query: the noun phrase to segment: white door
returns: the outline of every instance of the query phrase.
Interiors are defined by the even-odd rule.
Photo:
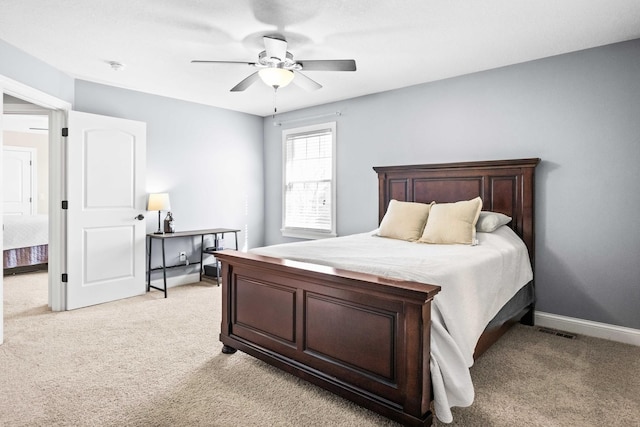
[[[145,279],[145,221],[136,217],[145,212],[146,123],[70,111],[68,123],[67,152],[67,249],[67,309],[73,309],[143,294],[146,290]]]
[[[33,215],[32,182],[32,167],[33,153],[31,149],[24,149],[5,146],[3,149],[4,154],[3,159],[3,190],[4,194],[3,205],[3,211],[4,215]]]

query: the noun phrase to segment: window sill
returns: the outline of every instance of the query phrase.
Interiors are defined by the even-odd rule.
[[[281,231],[283,237],[289,237],[307,239],[321,239],[328,238],[337,237],[337,233],[327,232],[316,232],[308,230],[300,230],[282,229]]]

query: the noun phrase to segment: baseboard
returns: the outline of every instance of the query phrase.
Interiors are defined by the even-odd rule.
[[[536,311],[535,314],[535,325],[545,327],[551,328],[592,337],[600,338],[633,345],[640,346],[640,330],[636,329],[613,325],[559,315]]]
[[[198,272],[177,276],[167,277],[167,288],[171,288],[177,286],[189,284],[196,283],[200,281],[200,276]],[[163,278],[151,280],[151,285],[160,288],[164,288],[164,283]]]

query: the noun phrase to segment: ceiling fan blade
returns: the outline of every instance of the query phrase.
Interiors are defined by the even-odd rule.
[[[267,58],[276,58],[280,61],[284,61],[286,58],[287,46],[287,42],[284,40],[269,36],[264,36],[263,39],[264,41],[266,54]]]
[[[356,62],[352,58],[347,60],[297,60],[296,62],[301,65],[303,70],[308,71],[356,71]]]
[[[225,61],[205,60],[192,60],[191,63],[210,63],[231,64],[242,64],[246,65],[255,66],[256,64],[255,62],[251,62],[233,61]]]
[[[251,85],[258,80],[259,80],[259,76],[258,72],[255,72],[244,79],[235,86],[229,91],[234,92],[243,91],[246,89]]]
[[[309,91],[313,91],[322,88],[322,85],[298,71],[293,74],[295,75],[293,83],[300,87]]]

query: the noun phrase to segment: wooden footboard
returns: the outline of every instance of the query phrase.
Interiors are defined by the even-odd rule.
[[[441,288],[437,286],[389,279],[322,266],[232,251],[223,251],[215,254],[222,264],[222,319],[220,339],[223,343],[225,353],[240,350],[405,425],[427,426],[432,424],[430,374],[429,370],[431,301]]]

